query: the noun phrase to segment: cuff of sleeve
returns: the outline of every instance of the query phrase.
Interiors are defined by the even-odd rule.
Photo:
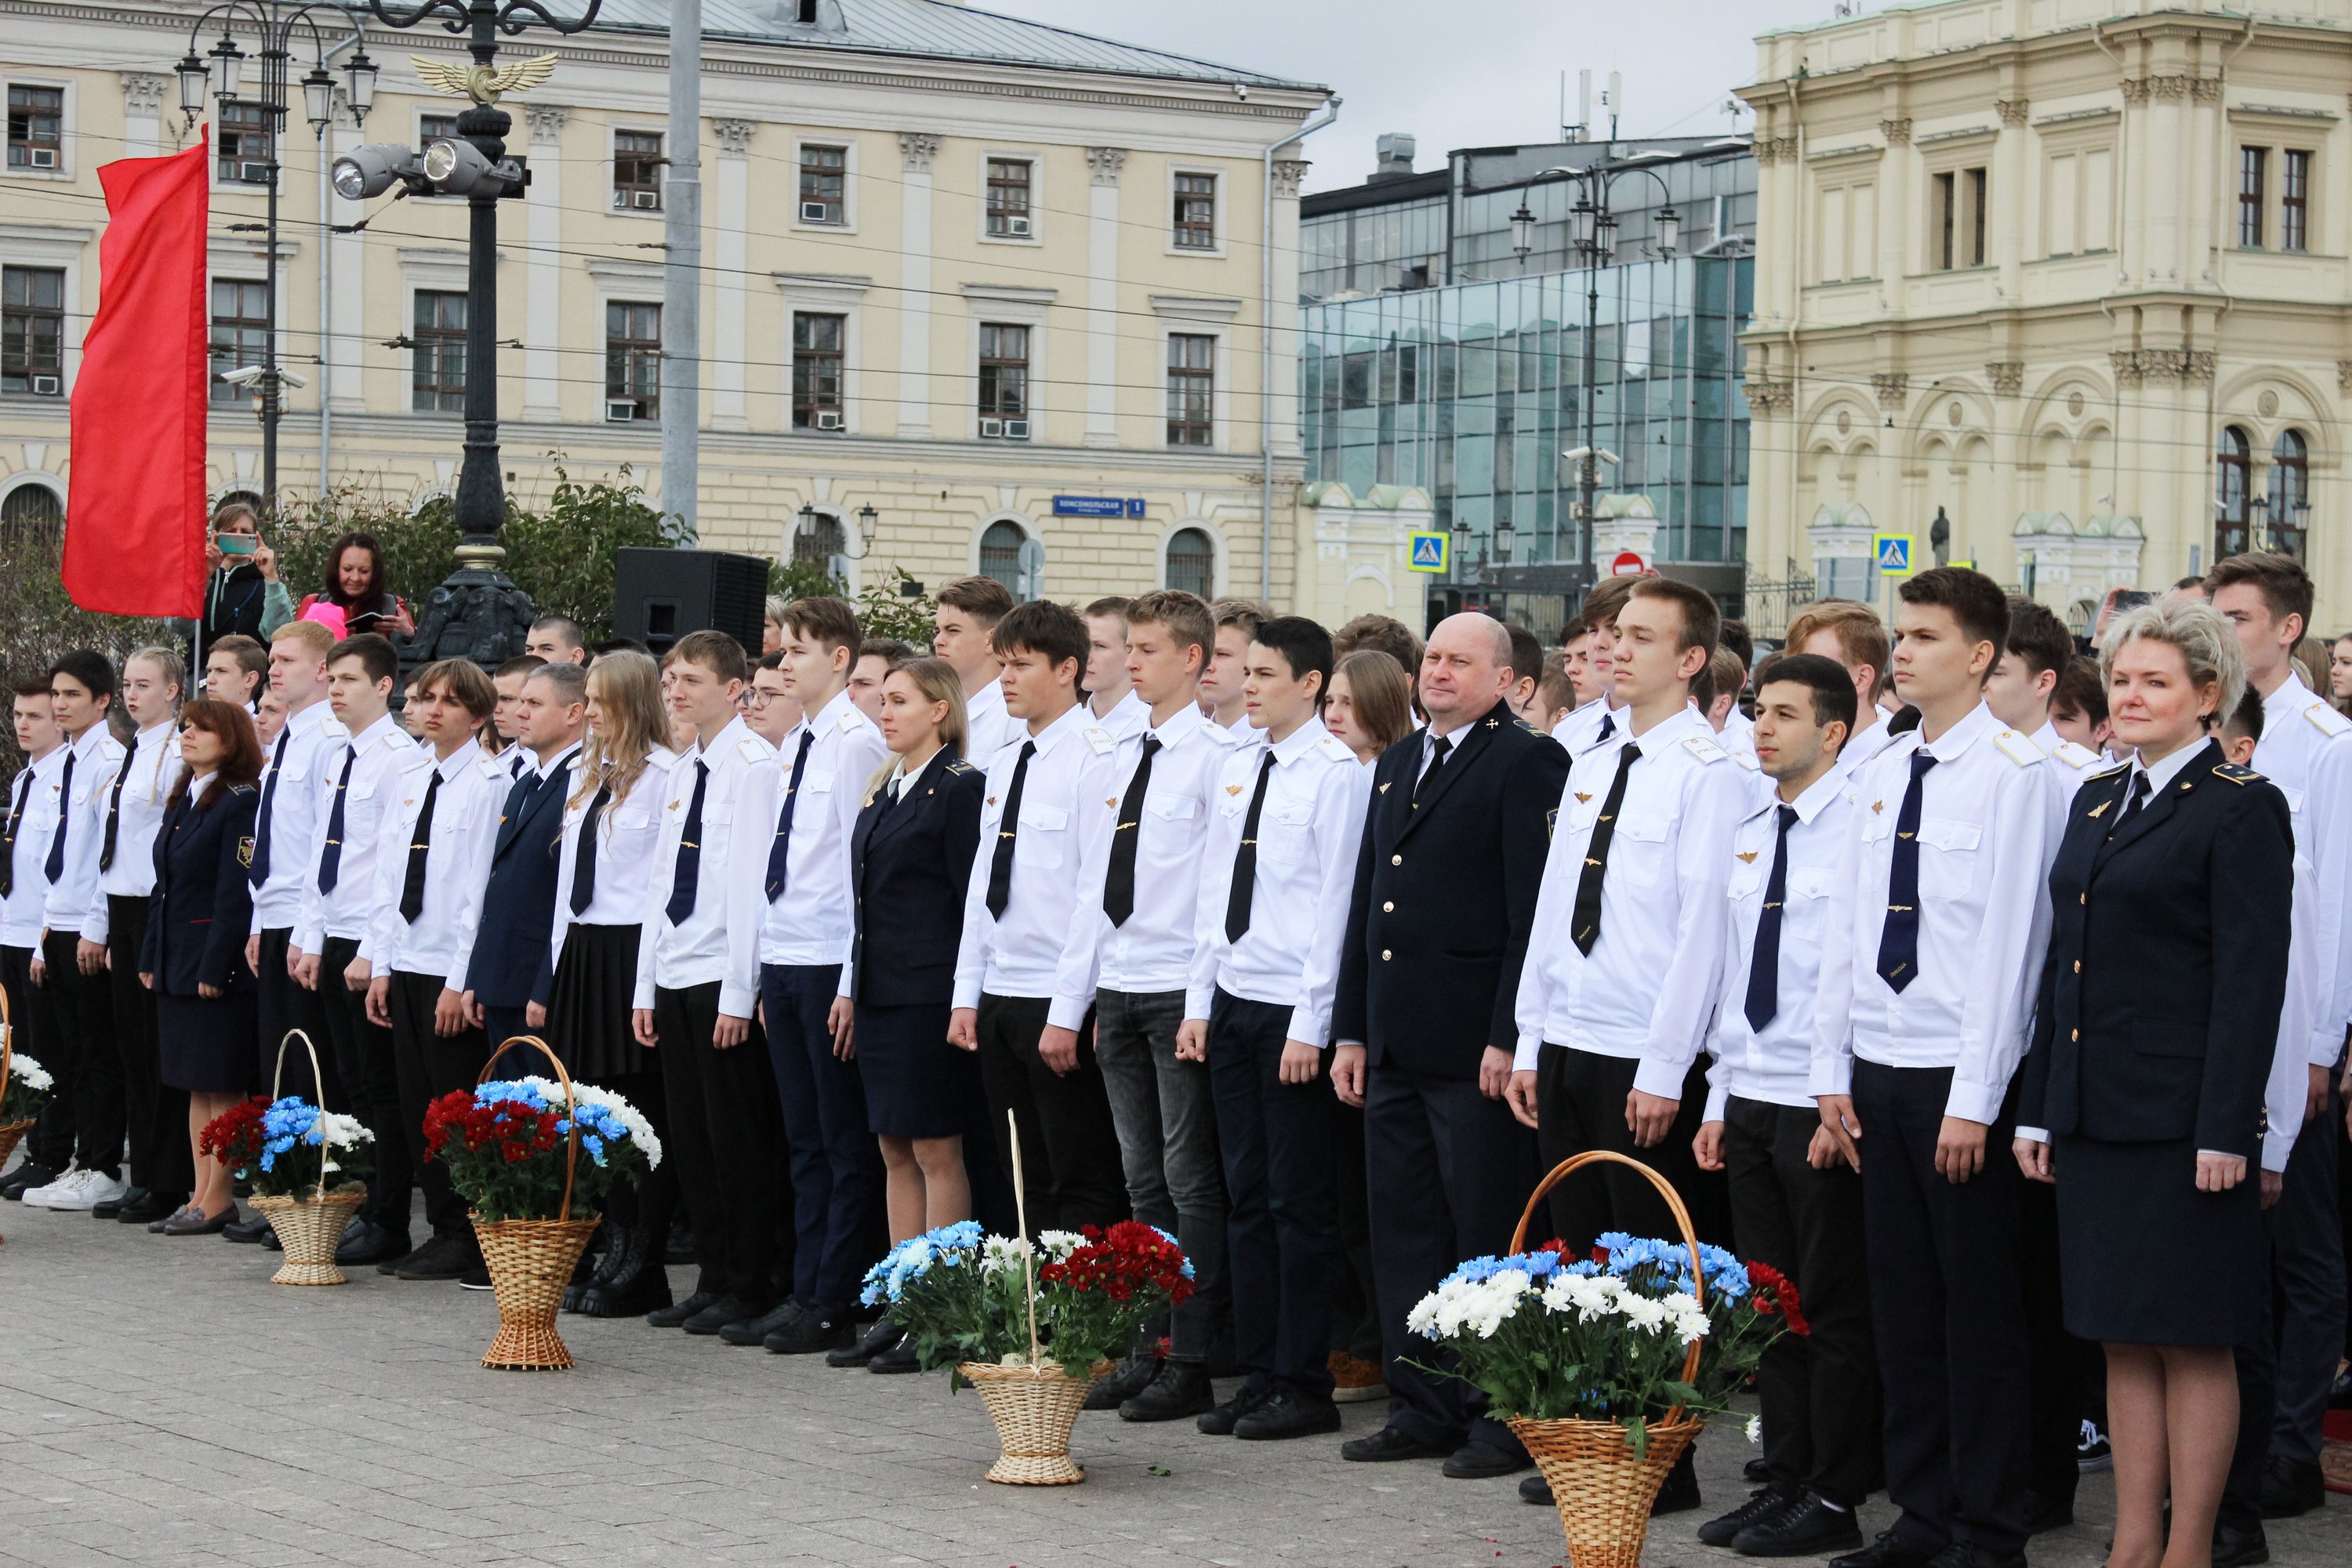
[[[839,976],[835,994],[840,997],[855,998],[855,972],[856,966],[854,962],[845,962],[840,967]]]
[[[2013,1139],[2046,1144],[2050,1142],[2050,1136],[2046,1129],[2020,1125],[2013,1130]]]
[[[730,983],[722,984],[719,994],[718,1010],[722,1016],[749,1019],[753,1016],[758,998],[757,989]]]
[[[1307,1043],[1319,1049],[1328,1047],[1328,1016],[1303,1006],[1294,1009],[1286,1037]]]
[[[323,931],[320,930],[306,930],[299,928],[290,934],[289,941],[291,945],[306,954],[323,951]]]
[[[1703,1115],[1702,1121],[1720,1121],[1725,1119],[1728,1092],[1727,1088],[1721,1086],[1711,1086],[1708,1092]]]
[[[2261,1152],[2260,1165],[2263,1171],[2283,1175],[2286,1170],[2295,1139],[2294,1135],[2279,1131],[2273,1131],[2265,1135]]]
[[[2315,1031],[2311,1038],[2307,1053],[2307,1059],[2310,1065],[2331,1068],[2344,1056],[2345,1039],[2342,1030],[2328,1031]]]
[[[632,998],[633,1011],[649,1011],[655,1006],[655,988],[650,983],[641,982],[635,988]]]
[[[959,978],[954,984],[951,995],[951,1009],[976,1009],[982,987],[981,983],[976,979],[970,981]]]
[[[1853,1059],[1850,1054],[1842,1051],[1829,1059],[1815,1058],[1809,1077],[1808,1092],[1817,1098],[1828,1095],[1850,1095]]]
[[[1542,1042],[1539,1035],[1523,1035],[1517,1042],[1514,1051],[1513,1071],[1533,1071],[1537,1069],[1538,1060]]]
[[[1204,988],[1197,990],[1188,989],[1185,997],[1184,1016],[1189,1019],[1205,1020],[1209,1017],[1213,1000],[1213,990]]]
[[[1645,1055],[1637,1068],[1633,1087],[1639,1091],[1663,1099],[1678,1100],[1682,1098],[1687,1075],[1686,1069]]]
[[[1956,1077],[1948,1098],[1946,1115],[1990,1126],[1998,1121],[2006,1086],[1990,1086],[1964,1082]]]
[[[1050,1002],[1047,1021],[1049,1026],[1076,1031],[1081,1027],[1089,999],[1058,995]]]

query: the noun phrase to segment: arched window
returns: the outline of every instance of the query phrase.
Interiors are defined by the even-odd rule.
[[[839,518],[819,511],[809,522],[796,523],[792,540],[792,555],[793,565],[809,564],[829,570],[832,558],[846,554],[845,531]]]
[[[1186,527],[1176,531],[1168,541],[1165,552],[1164,583],[1168,588],[1188,592],[1206,600],[1213,596],[1215,558],[1213,543],[1209,535],[1199,528]]]
[[[37,545],[53,549],[60,542],[64,518],[63,501],[56,490],[44,484],[34,482],[18,486],[0,504],[0,541],[9,545]]]
[[[1021,552],[1026,537],[1020,526],[1008,521],[998,521],[988,527],[982,538],[978,563],[980,574],[999,582],[1018,600],[1024,596],[1024,574],[1021,568]]]
[[[2300,431],[2291,428],[2282,431],[2274,444],[2269,489],[2270,510],[2268,548],[2304,559],[2310,499],[2307,440]]]
[[[2245,431],[2232,425],[2222,431],[2217,453],[2214,556],[2217,561],[2249,550],[2249,510],[2251,489],[2251,445]]]

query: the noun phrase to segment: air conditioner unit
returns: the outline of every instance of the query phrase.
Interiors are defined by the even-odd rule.
[[[1003,437],[1009,440],[1027,440],[1030,436],[1030,422],[1025,419],[1008,419],[1003,422]]]
[[[1008,216],[1005,220],[1006,233],[1009,237],[1026,237],[1031,234],[1031,219],[1024,216]]]
[[[821,201],[803,201],[800,205],[800,216],[803,223],[816,224],[827,224],[833,221],[828,205]]]
[[[268,180],[268,164],[259,162],[242,162],[237,164],[237,180],[243,183],[255,184],[267,184]]]
[[[982,438],[1002,438],[1005,434],[1006,422],[1000,418],[984,417],[980,420],[980,434]]]
[[[607,422],[632,422],[638,416],[638,405],[635,400],[625,398],[607,399],[606,409]]]
[[[39,395],[58,395],[61,391],[61,379],[55,375],[35,375],[30,378],[31,393]]]
[[[842,415],[838,410],[822,409],[814,413],[814,425],[816,429],[823,431],[839,431],[843,426]]]
[[[55,169],[58,165],[58,149],[35,147],[30,150],[30,166],[38,169]]]
[[[658,208],[658,193],[655,191],[641,190],[632,193],[632,204],[635,208],[651,210]]]

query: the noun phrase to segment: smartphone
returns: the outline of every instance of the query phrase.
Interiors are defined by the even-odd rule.
[[[224,533],[216,536],[216,546],[222,554],[245,556],[254,554],[259,542],[257,535],[239,533]]]

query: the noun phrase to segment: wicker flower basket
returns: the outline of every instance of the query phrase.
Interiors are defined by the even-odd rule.
[[[577,1105],[569,1074],[559,1058],[539,1037],[520,1035],[499,1045],[485,1065],[477,1084],[487,1083],[505,1051],[522,1045],[545,1054],[566,1094],[567,1120],[574,1123],[567,1139],[565,1186],[557,1216],[548,1219],[474,1220],[475,1232],[490,1278],[499,1314],[499,1328],[480,1363],[484,1368],[511,1370],[562,1370],[575,1364],[556,1327],[558,1310],[582,1255],[600,1223],[597,1217],[573,1218],[572,1199],[579,1153],[577,1121],[569,1114]]]
[[[268,1219],[283,1250],[283,1262],[269,1282],[288,1286],[337,1286],[348,1281],[335,1263],[335,1255],[351,1217],[366,1202],[365,1189],[356,1185],[331,1193],[326,1189],[325,1149],[322,1143],[320,1179],[316,1192],[309,1197],[255,1195],[249,1203]],[[323,1082],[315,1048],[305,1030],[290,1029],[281,1042],[271,1086],[271,1101],[278,1100],[286,1047],[299,1037],[311,1058],[314,1087]],[[320,1117],[326,1113],[321,1090]]]
[[[10,1019],[5,992],[0,992],[0,1094],[4,1094],[13,1058],[13,1025]],[[0,1166],[4,1166],[20,1141],[37,1123],[37,1119],[28,1119],[0,1125]]]
[[[998,1431],[1002,1456],[985,1475],[989,1481],[1011,1485],[1068,1485],[1084,1481],[1086,1472],[1068,1457],[1074,1424],[1089,1393],[1114,1367],[1108,1360],[1095,1362],[1083,1374],[1073,1374],[1057,1363],[1047,1359],[1034,1363],[963,1363],[959,1370],[976,1385]]]
[[[1507,1424],[1529,1452],[1552,1492],[1573,1568],[1638,1568],[1654,1500],[1667,1474],[1704,1424],[1684,1416],[1678,1406],[1647,1427],[1646,1453],[1637,1458],[1617,1423],[1573,1418],[1548,1419],[1509,1418]],[[1704,1296],[1704,1275],[1696,1234],[1686,1209],[1670,1184],[1642,1162],[1608,1151],[1589,1151],[1564,1161],[1549,1173],[1528,1201],[1510,1246],[1513,1254],[1524,1249],[1529,1224],[1546,1195],[1560,1180],[1589,1165],[1614,1163],[1629,1166],[1647,1178],[1664,1198],[1691,1252],[1694,1283]],[[1691,1344],[1681,1376],[1687,1383],[1696,1375],[1701,1345]]]

